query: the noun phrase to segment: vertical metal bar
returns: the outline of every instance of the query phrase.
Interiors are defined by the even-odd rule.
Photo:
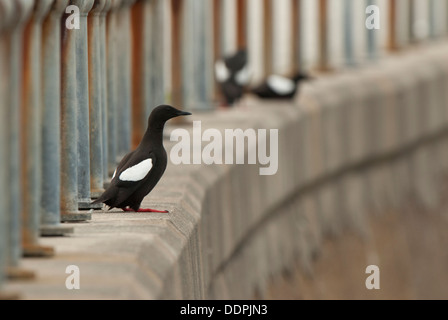
[[[111,9],[107,17],[107,32],[106,36],[107,40],[107,95],[107,142],[108,176],[111,176],[115,169],[117,160],[117,125],[118,121],[117,110],[117,97],[118,93],[117,88],[118,88],[117,77],[117,55],[116,48],[118,28],[117,23],[117,12],[122,0],[112,0]]]
[[[13,24],[3,38],[4,52],[5,56],[0,59],[5,62],[4,70],[1,72],[8,81],[8,87],[3,96],[4,106],[6,109],[5,123],[6,137],[4,145],[6,152],[6,156],[5,161],[1,161],[6,169],[6,185],[8,186],[3,193],[6,199],[2,203],[7,216],[7,229],[6,233],[8,238],[6,242],[8,257],[8,277],[13,278],[23,278],[32,277],[33,273],[24,270],[19,268],[19,262],[22,255],[21,232],[21,200],[20,175],[20,114],[21,96],[20,89],[21,85],[23,24],[31,12],[35,1],[25,0],[15,1],[13,20]]]
[[[247,0],[237,0],[237,45],[238,49],[247,48],[247,25],[246,21],[247,13]]]
[[[145,115],[144,119],[146,120],[154,107],[165,102],[163,62],[164,48],[163,40],[164,34],[162,0],[153,0],[152,3],[150,23],[150,27],[151,33],[150,37],[151,41],[150,50],[150,60],[151,65],[149,66],[150,78],[150,91],[153,97],[149,97],[149,104],[146,105]],[[146,121],[145,126],[146,128]]]
[[[428,15],[429,33],[429,37],[434,38],[437,36],[437,27],[436,27],[438,22],[437,19],[435,12],[436,5],[435,0],[429,0],[427,4],[429,8],[428,9]]]
[[[372,30],[366,29],[367,35],[367,48],[368,58],[371,60],[375,60],[377,57],[376,35],[377,30],[373,29]],[[375,0],[366,0],[366,7],[375,4]]]
[[[328,5],[327,0],[319,0],[319,60],[318,64],[321,71],[329,71],[328,56],[328,16],[327,18],[328,10]]]
[[[300,33],[300,23],[299,19],[300,15],[300,0],[291,0],[291,17],[292,25],[291,39],[292,47],[291,45],[292,54],[291,52],[292,60],[292,68],[295,74],[300,68],[300,41],[299,37]]]
[[[353,0],[345,0],[344,5],[344,37],[345,59],[347,65],[351,66],[355,64],[354,53],[354,39],[352,21],[353,23]]]
[[[7,138],[6,127],[6,120],[7,100],[6,102],[7,82],[3,77],[0,81],[0,161],[5,164],[7,157],[6,142]],[[5,282],[8,256],[7,210],[0,210],[0,291],[4,282]],[[6,53],[5,38],[8,16],[11,15],[12,6],[12,2],[3,0],[0,0],[0,74],[4,74],[6,67]],[[6,201],[6,184],[0,184],[0,202],[3,203]],[[6,167],[2,165],[0,168],[0,177],[1,181],[5,181],[7,172]],[[4,295],[1,292],[0,296]]]
[[[263,14],[264,28],[263,32],[264,38],[264,72],[266,76],[272,73],[272,64],[273,66],[272,57],[272,4],[272,0],[263,0]]]
[[[118,93],[117,98],[117,114],[119,121],[116,128],[117,134],[117,140],[114,142],[117,143],[117,154],[120,158],[130,150],[131,142],[131,65],[131,45],[130,22],[130,7],[134,2],[134,0],[124,0],[121,7],[117,13],[117,22],[118,29],[117,29],[119,40],[116,44],[115,49],[117,53],[117,77],[118,85],[117,89]]]
[[[25,30],[24,45],[23,87],[22,116],[22,121],[21,128],[23,133],[22,138],[22,174],[23,188],[22,199],[23,243],[24,255],[29,256],[53,255],[53,249],[44,247],[38,245],[38,241],[40,221],[41,182],[42,156],[41,147],[42,101],[41,50],[42,26],[43,20],[48,13],[53,0],[44,0],[36,2],[32,16]]]
[[[171,8],[172,12],[171,20],[172,20],[171,48],[172,52],[171,54],[172,62],[171,60],[172,80],[172,105],[179,106],[183,105],[184,97],[182,89],[182,77],[183,72],[182,65],[183,50],[181,42],[181,33],[183,22],[184,0],[172,0],[172,4]]]
[[[89,89],[88,66],[88,28],[87,17],[94,4],[94,0],[78,0],[73,2],[79,7],[80,15],[79,22],[81,28],[71,30],[75,33],[76,43],[76,66],[77,88],[78,110],[77,120],[78,136],[78,205],[79,209],[92,209],[90,191],[90,150],[89,127]],[[101,209],[101,206],[96,207]]]
[[[43,177],[42,182],[42,191],[40,203],[41,217],[40,233],[44,236],[58,236],[73,232],[73,228],[61,225],[60,208],[60,164],[61,160],[60,133],[60,64],[55,62],[61,61],[60,52],[60,23],[61,17],[68,4],[68,0],[55,0],[47,18],[43,21],[42,36],[43,45],[42,50],[42,88],[43,92],[42,115],[42,173]]]
[[[91,219],[91,212],[78,212],[78,111],[78,102],[77,87],[78,81],[76,64],[77,60],[77,53],[76,49],[77,41],[76,29],[69,29],[66,23],[71,13],[66,13],[61,21],[62,42],[61,61],[61,166],[60,170],[61,186],[61,221],[82,221]],[[81,9],[80,6],[84,2],[80,0],[70,0],[69,5],[74,5]]]
[[[193,21],[193,36],[192,38],[195,44],[191,47],[192,59],[194,62],[193,74],[195,75],[196,81],[193,82],[191,88],[194,92],[193,99],[187,107],[192,107],[204,110],[211,108],[211,92],[208,86],[208,82],[210,81],[210,73],[213,74],[213,62],[211,58],[212,54],[211,47],[209,44],[209,31],[211,31],[211,27],[208,23],[212,23],[208,18],[209,0],[201,0],[192,2],[192,9],[191,13]],[[163,74],[163,68],[159,71]],[[239,45],[245,46],[244,42]],[[244,15],[244,11],[240,14]],[[243,0],[238,0],[238,3]],[[243,41],[245,42],[245,35]],[[246,31],[240,31],[244,33]]]
[[[408,13],[409,18],[408,21],[407,30],[408,38],[409,38],[411,43],[416,41],[416,39],[415,35],[413,31],[413,26],[415,19],[415,4],[414,0],[410,0],[409,2]]]
[[[389,21],[388,25],[389,25],[388,46],[388,47],[390,51],[394,51],[398,49],[397,36],[396,20],[397,12],[397,0],[389,0],[389,18],[388,16]]]
[[[102,123],[102,144],[103,176],[103,183],[105,184],[109,177],[108,170],[108,129],[107,106],[108,99],[107,78],[107,55],[106,50],[107,42],[106,29],[106,18],[108,13],[111,8],[113,0],[106,0],[105,6],[103,9],[102,13],[99,17],[100,23],[99,22],[100,34],[100,45],[101,67],[101,101]]]
[[[102,111],[102,87],[101,52],[100,19],[106,4],[106,0],[95,0],[94,5],[91,11],[88,20],[88,46],[89,88],[90,128],[90,179],[91,197],[95,199],[99,197],[104,191],[103,150],[103,137],[102,122],[103,118]]]
[[[150,66],[148,69],[150,52],[151,42],[150,36],[151,29],[148,22],[150,17],[146,16],[148,11],[147,9],[153,1],[147,0],[137,2],[132,9],[132,25],[133,47],[132,70],[132,93],[133,97],[132,116],[132,147],[135,148],[139,143],[145,131],[145,125],[146,107],[150,102],[145,93],[149,91],[150,84],[149,75]]]

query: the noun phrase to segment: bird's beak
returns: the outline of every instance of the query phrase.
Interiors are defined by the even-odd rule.
[[[193,115],[189,112],[183,111],[179,111],[181,112],[178,112],[178,116],[180,116]]]

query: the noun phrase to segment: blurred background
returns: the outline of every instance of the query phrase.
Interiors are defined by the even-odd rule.
[[[0,0],[0,204],[0,297],[5,298],[136,298],[278,298],[282,299],[423,298],[448,298],[446,215],[448,147],[448,1],[441,0]],[[88,255],[91,246],[77,247],[77,230],[87,224],[95,225],[96,219],[108,223],[101,206],[90,204],[108,184],[119,159],[140,143],[151,109],[162,103],[190,111],[211,128],[279,128],[279,173],[270,180],[258,176],[247,166],[209,173],[213,183],[192,174],[173,170],[186,190],[204,189],[197,208],[191,209],[194,228],[186,233],[186,239],[176,250],[176,259],[163,265],[149,259],[147,269],[157,264],[157,285],[145,287],[146,294],[119,295],[113,290],[103,296],[96,288],[73,295],[51,283],[50,266],[71,261],[57,239],[70,240],[69,252]],[[382,269],[381,290],[366,290],[366,266],[373,264]],[[156,198],[164,202],[171,189],[163,184]],[[190,122],[169,123],[168,130],[178,125],[189,129]],[[229,199],[237,210],[231,210],[217,198]],[[172,223],[181,231],[188,218]],[[184,209],[184,198],[172,204]],[[310,79],[293,81],[298,73]],[[255,263],[260,267],[256,273],[250,270]],[[179,208],[179,217],[188,211]]]

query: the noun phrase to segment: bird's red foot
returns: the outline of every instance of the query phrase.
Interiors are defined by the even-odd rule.
[[[125,208],[121,210],[124,210],[122,211],[129,212],[141,212],[139,213],[147,212],[164,213],[169,213],[169,211],[165,210],[146,209],[140,209],[136,211],[130,208]]]

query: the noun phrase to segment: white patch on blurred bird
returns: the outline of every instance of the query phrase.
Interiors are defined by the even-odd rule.
[[[148,174],[152,167],[152,159],[149,158],[127,169],[120,174],[119,179],[122,181],[139,181],[141,180]]]
[[[228,80],[230,76],[230,72],[223,61],[222,60],[218,60],[215,64],[215,71],[218,82],[224,82]]]
[[[236,73],[235,78],[237,84],[243,86],[248,84],[250,79],[251,74],[249,69],[248,65],[245,65],[241,70]]]
[[[277,75],[272,75],[268,77],[267,82],[268,86],[278,94],[286,94],[290,93],[294,90],[296,85],[294,81],[290,79]]]

